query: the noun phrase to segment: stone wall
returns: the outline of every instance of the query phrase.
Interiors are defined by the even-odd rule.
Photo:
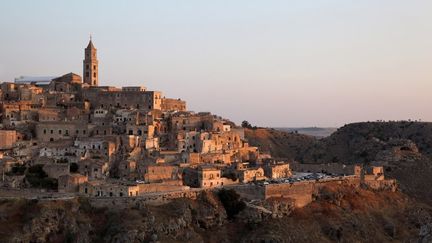
[[[148,194],[143,196],[133,197],[105,197],[88,198],[89,202],[95,207],[104,207],[120,209],[124,209],[134,207],[139,207],[145,205],[159,205],[167,203],[174,199],[179,198],[183,198],[196,199],[201,191],[184,191],[165,193],[158,193]]]
[[[232,189],[236,191],[241,197],[250,200],[264,200],[265,198],[265,188],[262,186],[257,185],[253,184],[239,184],[237,185],[233,185],[225,186],[224,188],[228,189]]]
[[[384,180],[365,180],[363,183],[369,188],[373,190],[387,190],[396,191],[397,187],[397,185],[396,180],[390,179],[386,179]]]
[[[152,183],[150,184],[140,184],[138,185],[139,189],[139,195],[143,195],[147,193],[156,192],[172,192],[187,191],[191,188],[187,186],[180,185],[161,183]]]
[[[297,183],[289,184],[290,183],[282,184],[271,184],[265,186],[265,199],[274,197],[281,198],[290,198],[294,200],[296,207],[303,207],[312,202],[312,196],[314,191],[314,187],[315,183],[313,182],[301,182]]]
[[[17,140],[17,132],[14,130],[0,130],[0,149],[8,149],[12,148],[12,147]]]
[[[321,173],[326,173],[341,174],[350,175],[354,174],[354,166],[356,165],[346,165],[338,163],[315,164],[305,164],[297,162],[292,162],[291,161],[290,166],[293,171],[300,172]]]
[[[233,189],[242,197],[248,200],[263,200],[271,198],[289,198],[293,200],[296,207],[303,207],[312,202],[314,194],[318,194],[322,187],[330,185],[344,185],[356,187],[360,187],[360,178],[355,176],[347,176],[345,177],[328,179],[317,181],[308,181],[292,183],[293,184],[287,183],[263,185],[247,184],[227,186],[226,189]]]

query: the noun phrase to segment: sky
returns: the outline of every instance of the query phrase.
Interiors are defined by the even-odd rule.
[[[12,81],[20,75],[55,76],[72,72],[82,75],[82,59],[91,34],[98,52],[100,85],[121,86],[144,85],[150,90],[162,91],[165,97],[186,99],[190,111],[209,111],[237,122],[247,120],[254,125],[270,127],[298,127],[313,126],[336,127],[352,122],[382,120],[415,120],[432,121],[432,4],[431,0],[297,0],[220,0],[214,1],[192,0],[184,1],[174,0],[142,1],[77,0],[71,1],[49,0],[6,0],[0,2],[0,81]]]

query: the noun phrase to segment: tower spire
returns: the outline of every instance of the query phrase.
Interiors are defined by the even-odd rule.
[[[86,83],[90,85],[91,86],[98,86],[98,68],[97,51],[92,42],[92,36],[91,33],[89,37],[90,39],[89,43],[87,47],[86,49],[85,47],[85,56],[83,62],[83,71],[84,83]]]

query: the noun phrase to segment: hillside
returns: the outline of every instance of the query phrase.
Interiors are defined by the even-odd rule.
[[[428,189],[431,185],[432,171],[432,123],[420,122],[365,122],[345,125],[328,137],[320,139],[315,139],[306,136],[267,129],[250,130],[245,133],[251,145],[262,147],[279,157],[297,160],[304,163],[342,163],[346,164],[363,163],[368,164],[373,162],[385,166],[387,177],[398,179],[401,189],[409,195],[429,203],[432,203],[432,191]]]
[[[291,128],[288,127],[284,128],[276,128],[274,129],[279,130],[287,132],[292,132],[306,135],[313,136],[319,138],[327,137],[329,136],[337,130],[337,128],[327,127],[309,127]]]
[[[207,192],[200,196],[197,200],[177,199],[167,204],[158,206],[136,206],[120,210],[117,205],[110,208],[96,208],[84,199],[67,201],[7,200],[0,201],[0,242],[7,242],[333,242],[337,241],[342,242],[387,242],[391,241],[404,242],[430,242],[432,235],[432,212],[430,207],[415,203],[400,192],[376,192],[344,186],[332,186],[324,189],[313,203],[302,209],[287,209],[282,213],[278,213],[286,203],[283,199],[267,202],[267,208],[274,211],[276,216],[263,214],[251,207],[244,209],[233,219],[229,219],[222,203],[215,194]]]
[[[288,158],[290,159],[301,160],[303,155],[304,155],[311,145],[315,143],[317,139],[311,136],[289,132],[286,132],[274,129],[269,129],[260,128],[256,129],[245,129],[245,136],[250,144],[254,146],[259,146],[261,151],[268,153],[277,158]]]

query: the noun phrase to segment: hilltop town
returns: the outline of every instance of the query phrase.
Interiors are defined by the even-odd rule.
[[[383,166],[345,165],[341,163],[305,164],[285,159],[277,159],[248,143],[244,128],[229,120],[207,112],[193,112],[188,110],[186,102],[180,99],[166,98],[161,91],[152,91],[143,86],[112,87],[100,85],[97,51],[91,39],[85,50],[82,76],[70,73],[57,77],[21,77],[12,82],[0,83],[0,167],[2,176],[0,187],[1,197],[58,198],[86,197],[102,205],[110,205],[114,202],[126,203],[139,201],[159,204],[177,198],[195,198],[204,190],[232,189],[242,197],[251,200],[265,200],[271,198],[290,198],[295,207],[303,207],[312,202],[320,189],[327,185],[340,184],[356,187],[364,186],[374,190],[396,190],[396,180],[385,179]]]

